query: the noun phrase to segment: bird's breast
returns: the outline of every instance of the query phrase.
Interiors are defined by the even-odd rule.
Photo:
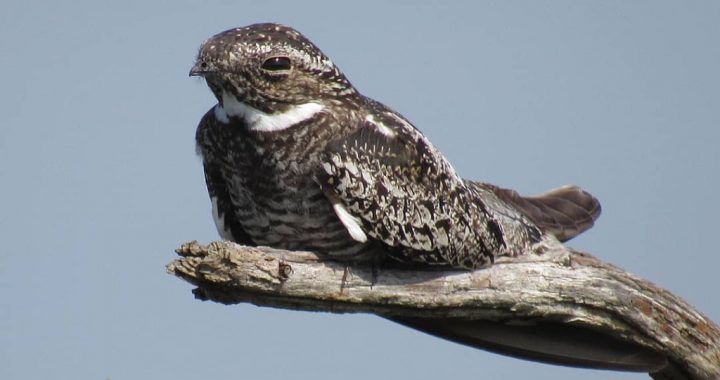
[[[246,232],[256,244],[286,249],[319,251],[335,256],[354,255],[363,249],[362,245],[353,240],[335,214],[330,204],[313,177],[323,145],[316,141],[318,135],[308,128],[275,136],[268,134],[244,134],[224,143],[220,154],[223,158],[223,173],[238,221]]]

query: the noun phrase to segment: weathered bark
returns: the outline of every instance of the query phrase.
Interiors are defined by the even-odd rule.
[[[500,259],[491,267],[474,271],[411,269],[347,264],[324,260],[313,253],[241,246],[230,242],[214,242],[206,246],[191,241],[176,251],[183,257],[167,265],[168,271],[197,286],[195,293],[198,298],[225,303],[247,302],[262,306],[343,313],[374,313],[433,334],[483,348],[488,345],[456,338],[456,332],[426,326],[424,321],[453,320],[481,327],[508,325],[508,321],[567,327],[610,337],[642,349],[652,366],[654,379],[720,379],[720,328],[677,296],[587,254],[568,249],[561,245],[553,246],[544,254]]]

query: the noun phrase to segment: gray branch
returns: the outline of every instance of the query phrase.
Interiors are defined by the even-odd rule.
[[[228,242],[214,242],[206,246],[191,241],[176,251],[183,257],[167,265],[168,271],[197,286],[195,297],[228,304],[246,302],[257,305],[289,309],[343,313],[373,313],[430,333],[466,344],[517,356],[563,364],[562,360],[532,355],[532,350],[514,350],[509,336],[525,339],[520,346],[532,344],[538,331],[548,334],[537,339],[559,336],[558,327],[573,337],[572,350],[580,343],[598,346],[603,339],[623,343],[623,350],[630,348],[620,369],[648,370],[654,379],[720,379],[720,328],[677,296],[588,254],[571,250],[559,244],[542,255],[526,255],[514,258],[501,258],[491,267],[474,271],[414,269],[370,266],[327,261],[313,253],[242,246]],[[496,337],[505,328],[509,334]],[[526,331],[520,326],[532,326]]]

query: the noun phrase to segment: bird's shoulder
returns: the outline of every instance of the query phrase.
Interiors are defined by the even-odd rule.
[[[346,126],[347,133],[330,141],[324,150],[323,169],[328,174],[336,174],[340,171],[349,170],[353,175],[360,170],[368,171],[364,176],[375,175],[375,180],[392,181],[409,181],[416,184],[435,182],[440,180],[457,184],[461,181],[454,169],[434,145],[409,121],[399,113],[379,102],[365,97],[363,108],[353,126]]]

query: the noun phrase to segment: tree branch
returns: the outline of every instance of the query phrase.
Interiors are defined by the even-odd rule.
[[[344,313],[374,313],[423,331],[462,343],[525,358],[579,366],[595,366],[592,361],[563,361],[562,356],[582,351],[581,344],[593,348],[604,343],[622,353],[614,369],[649,371],[654,379],[720,379],[720,328],[677,296],[588,254],[570,250],[559,244],[552,246],[542,255],[529,254],[513,258],[501,258],[491,267],[474,271],[413,269],[359,265],[328,261],[310,252],[285,251],[262,247],[247,247],[228,242],[214,242],[206,246],[191,241],[176,251],[183,257],[167,265],[167,271],[199,287],[194,291],[197,298],[229,304],[247,302],[257,305],[290,309]],[[553,352],[547,353],[547,344],[536,353],[531,344],[542,339],[553,339]]]

